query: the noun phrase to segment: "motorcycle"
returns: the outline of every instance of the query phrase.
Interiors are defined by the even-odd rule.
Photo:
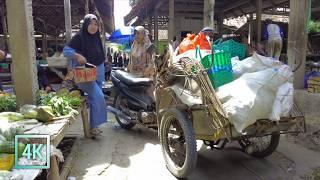
[[[120,126],[125,129],[130,129],[137,124],[142,124],[148,127],[153,128],[157,128],[156,120],[155,107],[155,103],[153,99],[146,92],[148,88],[152,85],[153,81],[148,78],[140,78],[124,71],[120,70],[116,70],[111,72],[111,79],[114,85],[113,90],[114,95],[115,93],[113,107],[108,105],[107,109],[115,114],[116,119]]]

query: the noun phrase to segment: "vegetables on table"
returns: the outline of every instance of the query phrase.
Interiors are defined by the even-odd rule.
[[[56,93],[51,93],[47,94],[46,92],[40,91],[38,92],[37,103],[39,105],[46,106],[50,106],[52,109],[53,114],[58,117],[63,116],[77,114],[77,111],[74,110],[77,109],[81,106],[81,97],[80,92],[77,91],[69,93],[69,91],[65,89],[63,89]]]
[[[42,122],[47,122],[52,121],[55,116],[51,107],[49,106],[39,106],[37,109],[37,115],[36,119]]]
[[[15,121],[20,121],[24,119],[24,116],[22,114],[14,112],[4,112],[0,113],[0,120],[4,120]]]
[[[0,170],[11,170],[14,164],[14,154],[0,154]]]
[[[2,135],[2,140],[3,138],[7,141],[14,141],[15,137],[15,135],[19,134],[23,134],[24,132],[22,128],[18,127],[10,127],[9,129],[3,132],[3,130],[2,132],[0,128],[0,138]]]
[[[14,154],[15,152],[15,145],[13,141],[7,141],[0,143],[0,154],[4,154],[2,153],[9,154]],[[25,144],[21,143],[18,143],[18,154],[20,158],[21,156],[23,151],[25,147]]]
[[[20,113],[23,114],[24,117],[28,119],[35,119],[37,116],[37,107],[34,105],[23,105],[20,109]]]
[[[18,110],[17,109],[16,97],[13,95],[12,95],[5,93],[0,93],[0,112],[11,111],[9,112],[14,111]]]

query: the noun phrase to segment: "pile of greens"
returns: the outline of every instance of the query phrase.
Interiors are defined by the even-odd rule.
[[[12,95],[4,93],[0,93],[0,112],[13,112],[17,110],[17,108],[16,97]]]
[[[313,21],[311,20],[308,25],[308,29],[309,33],[320,33],[320,21]]]
[[[72,92],[70,93],[66,90],[62,90],[56,93],[55,92],[51,93],[47,93],[43,91],[39,91],[38,93],[37,100],[37,105],[43,106],[47,106],[51,107],[54,114],[56,117],[68,115],[71,113],[75,113],[75,110],[79,108],[81,105],[81,101],[80,94],[77,92]]]

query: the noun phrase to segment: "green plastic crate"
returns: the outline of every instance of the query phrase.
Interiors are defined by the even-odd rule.
[[[198,45],[196,48],[196,55],[195,53],[196,57],[195,58],[197,59],[199,57],[201,61],[201,63],[205,69],[207,69],[211,68],[213,64],[212,61],[212,54],[209,54],[204,57],[202,57],[201,53],[200,48]]]
[[[231,39],[232,40],[229,40],[222,42],[222,40],[221,38],[214,42],[214,50],[222,50],[231,53],[232,58],[233,57],[238,56],[240,60],[242,60],[246,58],[246,46],[243,44],[237,42]]]
[[[215,73],[212,69],[208,71],[208,75],[211,82],[214,88],[215,89],[216,89],[221,86],[231,82],[234,80],[233,73],[229,71],[225,70],[216,72]]]

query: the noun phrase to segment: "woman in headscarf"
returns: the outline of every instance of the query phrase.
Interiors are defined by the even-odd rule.
[[[153,54],[151,50],[150,52],[150,48],[152,44],[148,36],[148,32],[145,28],[141,26],[137,26],[135,29],[135,39],[132,45],[131,50],[131,56],[130,61],[128,67],[129,72],[134,74],[140,77],[144,77],[153,79],[155,73],[154,60],[154,52]]]
[[[64,48],[64,55],[72,60],[71,64],[71,68],[88,63],[95,65],[97,69],[97,77],[95,82],[91,82],[81,83],[78,84],[79,88],[88,94],[88,98],[90,109],[90,116],[91,134],[95,136],[100,134],[103,132],[97,127],[107,121],[106,107],[106,103],[104,97],[102,89],[102,84],[104,80],[104,69],[105,55],[102,44],[99,31],[98,20],[96,16],[92,14],[88,14],[84,17],[84,21],[81,29]]]

